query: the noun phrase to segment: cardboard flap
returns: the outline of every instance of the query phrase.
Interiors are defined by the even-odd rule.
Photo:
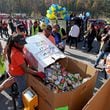
[[[38,62],[40,66],[40,68],[39,66],[40,70],[43,69],[53,63],[57,60],[61,58],[65,58],[65,56],[52,42],[47,38],[43,35],[41,34],[36,35],[31,37],[28,37],[26,40],[27,44],[25,45],[25,49],[26,47],[28,51],[33,54],[34,57]]]
[[[60,60],[59,59],[60,64],[64,66],[68,72],[73,73],[80,73],[81,76],[84,77],[86,76],[87,66],[87,64],[85,64],[82,62],[78,61],[74,59],[72,59],[68,57],[65,58]]]
[[[104,83],[106,84],[103,84],[103,85],[99,90],[91,99],[85,106],[83,109],[84,110],[110,110],[110,98],[109,94],[110,88],[110,78],[109,80]]]

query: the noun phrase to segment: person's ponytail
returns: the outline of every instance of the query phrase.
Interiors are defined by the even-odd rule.
[[[10,59],[11,51],[11,50],[14,45],[14,43],[13,36],[10,36],[10,38],[7,45],[8,45],[7,48],[7,52],[8,62],[11,63],[11,57]]]

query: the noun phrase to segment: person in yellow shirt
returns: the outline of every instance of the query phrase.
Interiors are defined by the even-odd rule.
[[[31,35],[36,35],[39,31],[40,26],[39,25],[38,21],[35,21],[30,30],[30,35],[33,36]]]
[[[3,48],[1,42],[0,43],[0,80],[3,80],[5,78],[6,74],[6,70],[5,61],[3,55]]]

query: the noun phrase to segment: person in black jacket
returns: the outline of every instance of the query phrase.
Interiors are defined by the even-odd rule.
[[[95,37],[96,37],[96,31],[94,25],[95,24],[91,24],[88,34],[87,39],[88,48],[87,52],[90,52],[92,49],[93,48],[92,45],[93,42]]]
[[[16,32],[16,28],[13,23],[12,18],[11,20],[10,18],[8,23],[11,30],[11,34],[14,34],[12,33]]]
[[[97,59],[96,60],[94,67],[97,67],[98,63],[99,65],[100,59],[101,59],[105,57],[106,59],[106,57],[110,52],[110,36],[109,31],[105,36],[105,40],[103,45],[101,49],[101,51]]]

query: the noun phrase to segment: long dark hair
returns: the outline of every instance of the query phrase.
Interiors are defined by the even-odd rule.
[[[13,48],[14,42],[12,36],[10,36],[7,43],[7,54],[8,62],[11,63],[11,57],[10,59],[11,52],[12,46]]]
[[[14,44],[15,40],[14,42],[14,37],[12,36],[10,36],[7,43],[7,55],[9,64],[11,64],[11,56],[10,58],[11,54],[12,47],[14,47],[20,51],[22,50]]]

